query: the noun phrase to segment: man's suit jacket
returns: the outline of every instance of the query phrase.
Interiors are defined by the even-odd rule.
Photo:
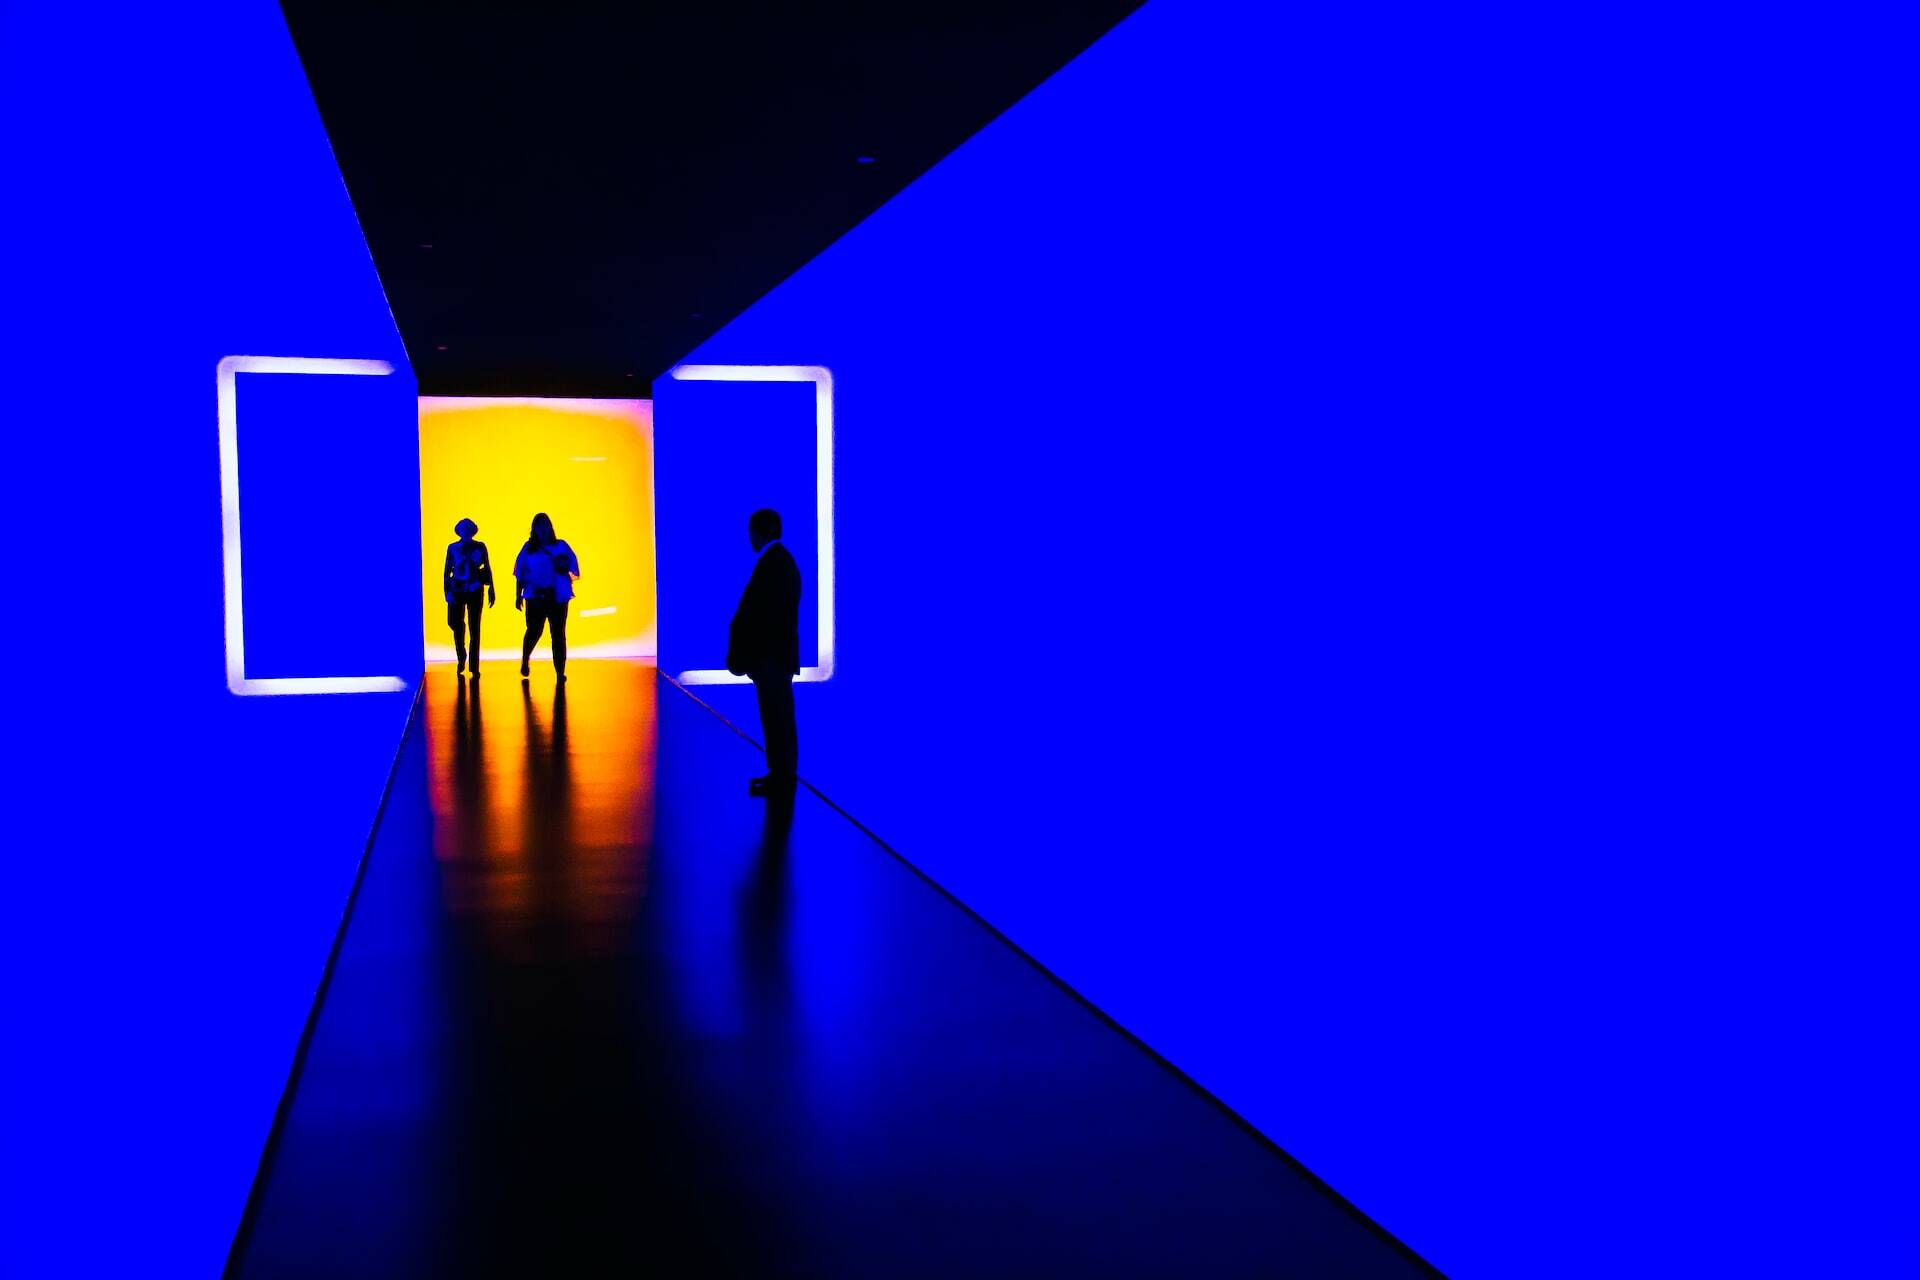
[[[797,674],[800,670],[798,614],[803,581],[796,563],[783,544],[775,541],[763,551],[746,586],[730,627],[727,666],[732,674],[772,676]]]

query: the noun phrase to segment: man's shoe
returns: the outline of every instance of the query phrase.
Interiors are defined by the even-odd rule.
[[[523,679],[530,677],[530,669],[528,661],[524,659],[520,666],[519,673]]]

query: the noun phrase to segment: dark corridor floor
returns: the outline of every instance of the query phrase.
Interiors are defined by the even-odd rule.
[[[326,998],[231,1273],[248,1276],[1403,1276],[1429,1273],[804,789],[786,811],[745,795],[759,753],[647,666],[580,662],[561,699],[545,666],[524,686],[507,666],[487,670],[477,698],[444,667],[430,673]]]

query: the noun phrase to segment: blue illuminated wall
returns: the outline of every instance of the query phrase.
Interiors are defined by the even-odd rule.
[[[692,354],[689,362],[828,365],[837,384],[838,673],[798,690],[803,774],[1442,1269],[1464,1277],[1886,1273],[1904,1214],[1887,1133],[1905,1128],[1896,1009],[1908,1001],[1907,853],[1870,822],[1877,745],[1849,717],[1878,703],[1852,593],[1890,548],[1886,502],[1849,496],[1885,467],[1893,419],[1854,403],[1851,376],[1810,389],[1798,372],[1824,351],[1812,245],[1847,242],[1822,211],[1878,114],[1820,75],[1834,54],[1812,31],[1637,14],[1391,13],[1155,1]],[[662,555],[696,573],[669,513],[695,505],[705,473],[666,461],[691,451],[666,381],[656,384]],[[738,586],[745,557],[732,534],[707,551],[706,572]],[[662,638],[700,627],[662,574]],[[702,691],[751,726],[750,692]]]
[[[0,1194],[0,1273],[12,1276],[213,1276],[222,1267],[408,713],[419,674],[417,404],[408,362],[279,10],[268,0],[175,6],[6,6],[0,12],[0,156],[4,157],[5,458],[13,646],[7,706],[10,810],[6,834],[4,1194]],[[384,378],[245,373],[236,379],[250,678],[397,674],[405,688],[385,695],[236,697],[228,690],[223,650],[222,506],[216,368],[233,355],[384,361],[394,369]]]

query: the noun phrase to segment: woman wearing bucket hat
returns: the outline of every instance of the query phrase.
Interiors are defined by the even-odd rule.
[[[496,595],[487,547],[473,538],[479,528],[472,519],[462,518],[454,528],[460,540],[448,546],[443,577],[443,591],[447,604],[449,626],[453,632],[458,672],[468,670],[475,679],[480,674],[482,593],[488,608],[494,606]]]

